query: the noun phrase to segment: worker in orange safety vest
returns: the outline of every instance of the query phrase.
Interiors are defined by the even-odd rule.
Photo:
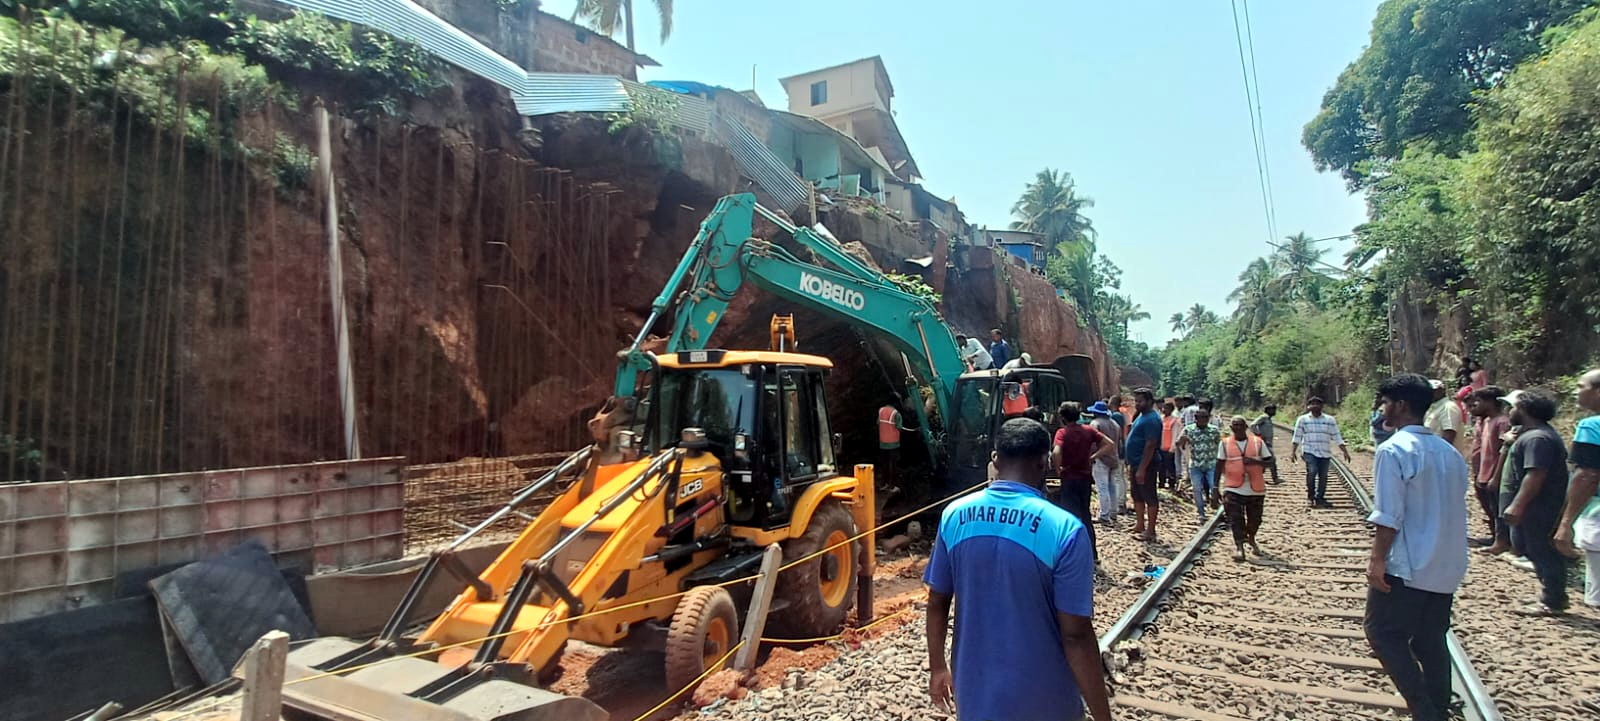
[[[1002,412],[1007,419],[1024,414],[1030,406],[1029,393],[1030,381],[1017,382],[1007,381],[1002,383]]]
[[[885,488],[894,488],[896,476],[901,436],[901,430],[907,430],[903,424],[903,416],[900,409],[903,403],[899,396],[894,400],[879,409],[877,422],[880,453],[880,465],[876,476],[879,486]]]
[[[1249,432],[1247,421],[1240,415],[1232,419],[1231,434],[1218,445],[1216,474],[1219,478],[1224,511],[1229,523],[1236,548],[1234,561],[1244,561],[1246,544],[1257,557],[1262,553],[1256,541],[1256,534],[1261,524],[1266,490],[1265,472],[1271,456],[1271,448],[1259,436]]]

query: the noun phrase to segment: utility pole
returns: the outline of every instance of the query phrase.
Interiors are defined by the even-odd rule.
[[[633,0],[623,0],[623,4],[625,16],[626,41],[627,47],[630,52],[635,52],[635,46],[634,18],[633,7]]]

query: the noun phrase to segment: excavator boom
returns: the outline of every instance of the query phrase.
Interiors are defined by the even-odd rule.
[[[705,349],[734,296],[748,283],[808,309],[854,324],[890,341],[905,357],[923,385],[929,386],[941,419],[951,419],[956,383],[964,368],[953,334],[932,302],[905,289],[845,251],[836,241],[813,229],[796,226],[758,204],[752,194],[723,196],[712,210],[652,306],[652,313],[619,366],[614,398],[632,398],[637,392],[637,377],[650,366],[641,348],[653,323],[669,311],[675,312],[666,352]],[[822,263],[807,261],[768,241],[752,237],[755,216],[760,216],[780,227]],[[937,459],[940,441],[928,419],[912,379],[907,407],[919,418],[919,431],[932,457]]]

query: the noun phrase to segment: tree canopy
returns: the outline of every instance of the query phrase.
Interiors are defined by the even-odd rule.
[[[1451,156],[1469,147],[1475,94],[1498,87],[1517,64],[1541,51],[1541,35],[1590,4],[1582,0],[1387,0],[1379,8],[1373,24],[1369,46],[1342,73],[1324,97],[1320,111],[1305,127],[1302,140],[1320,169],[1339,171],[1353,187],[1365,186],[1412,143],[1424,142]]]

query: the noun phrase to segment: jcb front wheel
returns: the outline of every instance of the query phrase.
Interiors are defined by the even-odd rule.
[[[667,688],[674,690],[686,687],[722,660],[738,641],[739,627],[738,614],[731,596],[724,588],[713,586],[700,586],[692,589],[680,599],[668,629],[665,660]]]
[[[837,503],[829,502],[820,506],[812,516],[808,527],[802,535],[783,543],[783,558],[786,565],[798,559],[816,555],[803,563],[783,571],[778,576],[776,598],[787,600],[787,607],[771,616],[767,622],[778,637],[795,639],[821,637],[835,633],[842,627],[853,604],[857,582],[859,541],[849,541],[857,532],[851,513]]]

